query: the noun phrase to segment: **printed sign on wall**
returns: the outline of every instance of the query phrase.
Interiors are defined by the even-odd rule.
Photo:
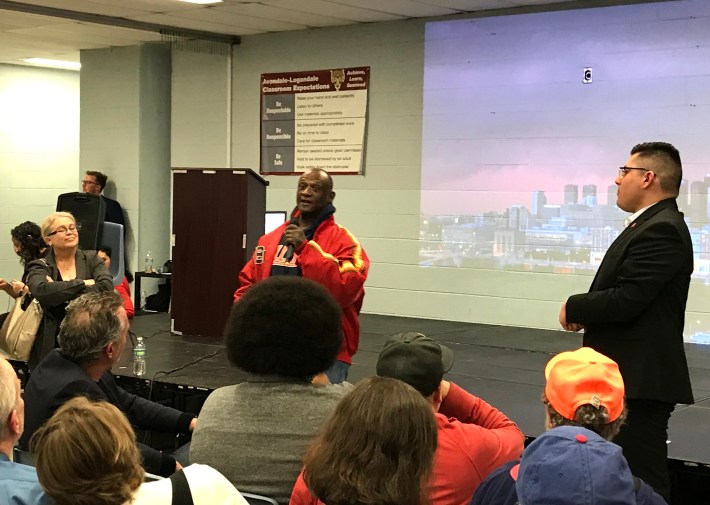
[[[332,173],[347,174],[358,174],[362,173],[370,67],[354,67],[326,70],[261,74],[261,149],[260,170],[261,174],[299,174],[311,168],[322,168]]]

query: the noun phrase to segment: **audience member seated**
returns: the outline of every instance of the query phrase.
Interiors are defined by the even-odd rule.
[[[428,489],[437,442],[437,427],[430,404],[413,388],[401,381],[380,377],[370,377],[359,382],[354,390],[343,398],[325,424],[305,457],[303,470],[293,490],[289,505],[336,505],[369,504],[416,505],[429,503]]]
[[[193,435],[190,452],[190,461],[210,465],[222,473],[241,490],[270,497],[281,503],[286,503],[300,470],[304,453],[322,423],[346,391],[353,387],[349,383],[321,386],[311,383],[310,379],[331,367],[342,344],[341,311],[333,296],[320,284],[304,278],[279,276],[267,279],[252,286],[232,309],[224,334],[227,351],[230,362],[248,373],[246,380],[239,384],[217,389],[207,399],[201,411],[199,424]]]
[[[218,472],[206,465],[191,465],[167,479],[144,483],[144,474],[134,432],[125,416],[112,404],[105,402],[94,403],[83,397],[77,397],[66,402],[31,439],[31,445],[36,461],[37,472],[41,484],[57,505],[168,505],[182,503],[179,499],[191,495],[193,505],[247,505],[246,501],[232,485]]]
[[[88,292],[113,290],[112,278],[108,270],[94,251],[84,251],[78,248],[78,229],[74,218],[69,212],[56,212],[48,216],[41,224],[42,237],[50,248],[45,257],[31,262],[27,265],[28,275],[27,283],[33,296],[39,301],[44,311],[44,316],[29,360],[30,368],[34,368],[56,345],[56,338],[60,324],[64,316],[67,303],[82,294]]]
[[[129,283],[133,280],[131,272],[127,272],[120,284],[114,287],[114,290],[119,293],[123,301],[123,304],[129,319],[134,318],[134,306],[132,301]],[[110,270],[112,250],[107,246],[102,246],[97,250],[97,255],[105,264],[106,268]]]
[[[438,430],[438,441],[431,488],[431,500],[434,505],[467,505],[480,482],[492,471],[505,462],[519,458],[523,450],[524,436],[513,421],[483,400],[469,393],[454,383],[442,379],[444,374],[453,366],[453,354],[450,349],[419,333],[406,333],[392,337],[386,342],[377,362],[377,375],[385,377],[390,377],[404,381],[421,393],[429,402],[434,412]]]
[[[13,368],[4,358],[0,357],[0,417],[2,421],[0,425],[0,503],[11,505],[35,505],[51,503],[44,493],[40,485],[34,468],[24,465],[12,462],[12,456],[13,448],[23,431],[24,417],[24,404],[21,394],[21,386]]]
[[[126,414],[133,425],[143,430],[177,433],[190,433],[198,421],[193,415],[176,410],[128,393],[117,385],[111,371],[112,366],[118,361],[126,345],[129,323],[119,295],[112,291],[83,295],[69,303],[59,336],[60,348],[52,350],[33,371],[25,389],[26,413],[25,433],[20,440],[20,448],[27,449],[30,436],[52,415],[55,410],[72,397],[82,395],[96,401],[103,400],[113,404]],[[146,446],[139,445],[146,470],[151,473],[166,476],[181,468],[173,457]]]
[[[25,221],[11,230],[11,239],[15,253],[20,257],[20,262],[24,269],[24,272],[21,281],[13,280],[9,282],[0,277],[0,290],[5,291],[10,297],[14,299],[23,294],[27,293],[29,289],[26,284],[27,278],[27,265],[32,261],[41,258],[44,254],[46,249],[46,245],[41,235],[40,227],[36,223]],[[1,327],[8,313],[4,314],[0,314],[0,325]]]
[[[566,425],[577,426],[593,431],[606,440],[611,441],[618,433],[626,417],[624,398],[625,388],[618,366],[614,361],[590,348],[583,347],[577,350],[558,354],[549,361],[545,369],[546,385],[542,400],[545,406],[547,430]],[[471,505],[517,505],[519,498],[516,489],[516,478],[520,470],[519,461],[512,461],[495,470],[480,486],[474,495]],[[664,505],[665,501],[650,486],[638,479],[634,479],[636,498],[630,503],[652,505]],[[560,501],[556,503],[568,503]]]
[[[605,505],[633,505],[637,504],[634,488],[634,480],[620,447],[606,440],[594,432],[580,426],[559,426],[542,434],[526,448],[522,456],[515,487],[521,505],[578,505],[582,504]]]

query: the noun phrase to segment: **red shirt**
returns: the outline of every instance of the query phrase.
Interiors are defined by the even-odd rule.
[[[131,298],[130,291],[130,287],[127,278],[124,276],[123,280],[119,285],[114,287],[114,290],[119,293],[123,301],[123,304],[129,319],[134,317],[134,306]]]
[[[351,364],[353,356],[358,349],[360,328],[359,314],[364,298],[364,285],[369,268],[369,259],[357,240],[347,229],[336,224],[331,215],[317,227],[313,239],[304,243],[295,253],[290,263],[300,268],[303,277],[313,280],[323,285],[334,297],[344,312],[341,319],[344,337],[343,346],[336,359]],[[290,264],[283,258],[287,248],[279,243],[288,222],[260,238],[254,253],[239,275],[239,286],[234,295],[235,303],[255,283],[269,277],[273,263]]]
[[[430,490],[433,505],[468,505],[475,491],[484,478],[495,469],[506,462],[520,458],[523,450],[524,436],[515,423],[502,413],[481,399],[472,395],[455,384],[450,382],[450,389],[439,410],[435,415],[438,431],[438,441]],[[310,493],[306,486],[301,473],[294,487],[289,505],[324,505]]]

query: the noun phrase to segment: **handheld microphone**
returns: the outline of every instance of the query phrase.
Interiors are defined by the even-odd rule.
[[[288,244],[287,247],[286,251],[284,255],[284,259],[290,263],[294,255],[294,245],[292,244]],[[299,219],[296,217],[292,217],[290,221],[291,226],[292,225],[299,225]]]

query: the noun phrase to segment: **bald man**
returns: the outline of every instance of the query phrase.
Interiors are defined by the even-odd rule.
[[[29,466],[12,462],[13,448],[19,439],[24,429],[24,402],[21,396],[21,385],[14,370],[7,360],[0,356],[0,418],[2,422],[0,426],[0,495],[3,499],[3,503],[27,505],[43,505],[51,503],[40,486],[35,469]]]

